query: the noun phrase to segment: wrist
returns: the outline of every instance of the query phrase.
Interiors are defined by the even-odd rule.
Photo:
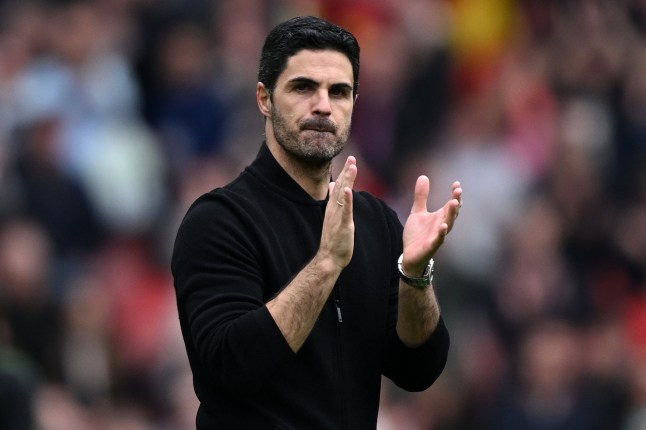
[[[338,259],[335,258],[330,254],[319,250],[310,263],[316,266],[318,272],[322,275],[339,276],[344,267],[340,263],[339,265]]]
[[[398,265],[401,260],[401,271],[406,275],[412,277],[422,277],[427,267],[428,263],[418,264],[406,264],[402,259],[398,261]]]
[[[404,267],[403,259],[403,255],[402,253],[397,261],[400,279],[407,285],[420,289],[425,289],[432,284],[434,269],[434,260],[431,258],[427,264],[421,269],[412,269]]]

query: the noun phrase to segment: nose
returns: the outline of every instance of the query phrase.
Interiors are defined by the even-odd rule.
[[[331,115],[331,106],[330,102],[329,95],[326,89],[319,89],[316,93],[315,98],[313,104],[313,113],[320,115]]]

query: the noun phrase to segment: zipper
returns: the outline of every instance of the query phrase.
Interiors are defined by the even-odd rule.
[[[338,325],[337,326],[337,360],[338,376],[341,383],[340,388],[341,390],[339,394],[341,419],[342,428],[346,429],[349,428],[347,403],[345,398],[346,394],[344,390],[343,378],[343,365],[342,330],[341,324],[343,321],[341,306],[340,284],[338,280],[333,292],[333,300],[337,316]]]
[[[337,315],[337,319],[339,323],[342,323],[343,321],[341,309],[341,303],[340,296],[338,292],[338,288],[334,288],[334,296],[333,298],[336,310]]]

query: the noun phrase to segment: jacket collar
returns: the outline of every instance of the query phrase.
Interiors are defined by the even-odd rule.
[[[267,187],[273,191],[284,196],[290,200],[298,203],[310,205],[320,205],[326,201],[318,201],[312,198],[283,168],[277,161],[269,149],[264,140],[255,159],[245,170],[260,180]]]

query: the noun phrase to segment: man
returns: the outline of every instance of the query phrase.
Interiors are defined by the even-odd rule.
[[[422,175],[417,181],[412,211],[404,229],[393,211],[372,195],[352,189],[358,170],[355,158],[350,155],[336,181],[331,182],[331,161],[342,149],[348,137],[359,80],[359,46],[351,33],[315,17],[296,18],[279,25],[268,35],[262,51],[256,97],[265,122],[266,139],[254,161],[234,181],[199,198],[189,210],[178,232],[172,263],[180,320],[199,402],[197,429],[367,429],[376,427],[382,373],[407,390],[425,390],[443,371],[450,342],[431,283],[433,257],[452,227],[462,201],[460,183],[453,184],[450,200],[436,212],[427,213],[428,179]]]

